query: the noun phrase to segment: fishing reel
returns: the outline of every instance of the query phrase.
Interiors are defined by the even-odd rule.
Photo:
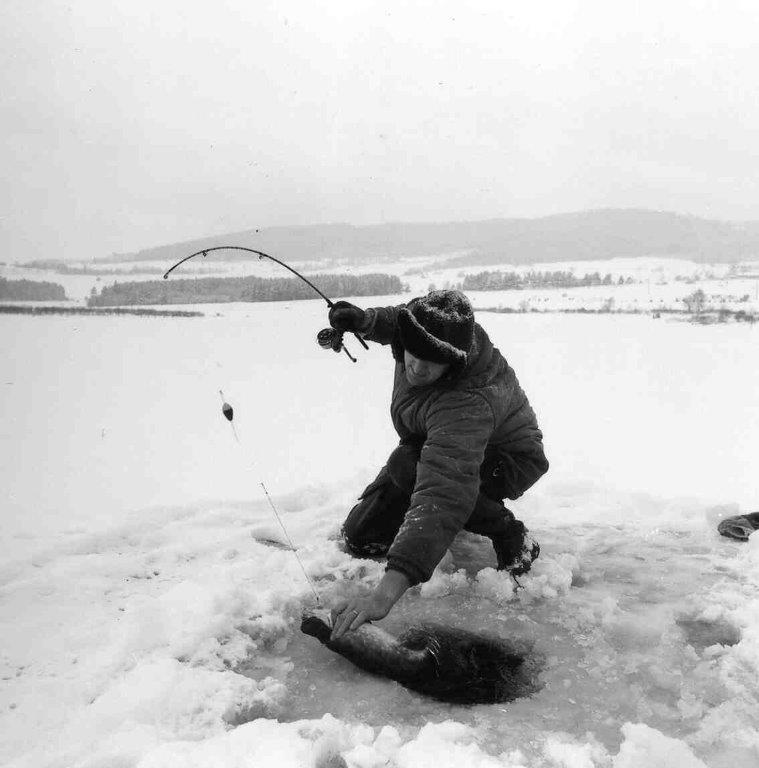
[[[356,362],[356,358],[354,358],[345,346],[343,340],[345,332],[330,327],[320,330],[317,335],[317,343],[324,349],[331,349],[337,353],[344,351],[353,362]]]

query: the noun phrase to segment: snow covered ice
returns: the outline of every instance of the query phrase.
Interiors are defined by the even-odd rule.
[[[388,349],[351,347],[359,362],[318,349],[313,338],[327,316],[322,302],[310,302],[204,307],[205,318],[3,317],[0,339],[3,510],[0,582],[0,763],[25,768],[44,766],[300,766],[382,767],[501,766],[564,768],[747,767],[759,764],[759,536],[742,545],[717,536],[719,517],[759,508],[756,461],[759,450],[759,330],[746,325],[699,327],[647,317],[479,314],[478,318],[514,367],[538,414],[551,464],[549,474],[512,507],[539,539],[543,553],[519,591],[496,566],[489,543],[469,533],[459,537],[430,582],[406,595],[381,625],[392,632],[427,619],[533,641],[542,685],[533,696],[506,704],[468,707],[441,704],[362,672],[298,631],[300,612],[315,600],[260,488],[263,480],[325,605],[356,581],[371,584],[382,576],[383,564],[347,557],[335,540],[345,513],[396,443],[387,413],[393,376]],[[220,411],[219,389],[234,408],[239,445]],[[492,306],[491,296],[474,296],[476,306]]]

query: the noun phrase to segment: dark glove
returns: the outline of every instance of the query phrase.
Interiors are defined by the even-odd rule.
[[[366,313],[360,308],[345,301],[337,301],[330,309],[328,316],[329,322],[332,328],[340,331],[359,332],[364,328],[366,317]]]

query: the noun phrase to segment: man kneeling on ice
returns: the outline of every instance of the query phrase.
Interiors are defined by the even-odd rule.
[[[476,321],[468,299],[458,290],[435,291],[397,307],[362,309],[344,301],[335,302],[328,315],[333,329],[358,333],[367,340],[390,346],[396,363],[390,415],[401,440],[376,478],[365,490],[343,524],[342,533],[348,551],[357,556],[388,556],[385,576],[371,594],[343,601],[334,607],[333,639],[369,621],[385,617],[407,588],[429,579],[458,532],[462,529],[486,536],[492,540],[499,568],[517,575],[527,572],[540,549],[525,527],[503,504],[503,498],[517,499],[547,471],[548,466],[536,417],[510,366]]]

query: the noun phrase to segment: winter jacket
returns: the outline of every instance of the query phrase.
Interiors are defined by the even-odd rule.
[[[474,341],[465,368],[456,374],[448,373],[428,387],[413,387],[406,381],[402,350],[397,330],[397,313],[403,306],[367,309],[367,326],[363,337],[378,343],[391,345],[396,363],[390,415],[401,442],[422,444],[415,485],[404,521],[388,553],[388,568],[401,571],[415,583],[427,581],[457,534],[471,515],[480,490],[480,470],[485,460],[503,467],[504,478],[503,497],[517,499],[546,472],[548,467],[535,414],[512,369],[479,324],[475,323]]]

